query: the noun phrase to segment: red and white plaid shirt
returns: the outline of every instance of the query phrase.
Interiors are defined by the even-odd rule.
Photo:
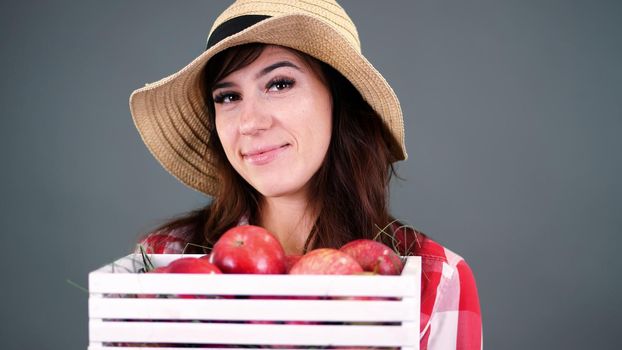
[[[462,257],[439,244],[420,232],[410,230],[416,239],[413,254],[422,258],[422,275],[420,329],[420,350],[483,350],[482,322],[479,299],[474,276],[470,268]],[[167,232],[155,232],[148,235],[140,243],[145,247],[147,252],[157,254],[178,254],[182,252],[187,241],[187,234],[182,230],[175,230]]]

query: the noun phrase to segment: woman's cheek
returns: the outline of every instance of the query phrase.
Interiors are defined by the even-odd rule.
[[[217,135],[223,148],[228,159],[231,160],[231,158],[234,146],[234,134],[235,130],[231,123],[226,123],[222,121],[222,118],[216,118],[216,129]]]

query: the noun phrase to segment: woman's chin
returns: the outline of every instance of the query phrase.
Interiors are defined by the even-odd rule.
[[[268,198],[273,198],[290,196],[294,196],[298,195],[303,192],[301,186],[288,185],[281,182],[279,183],[268,183],[260,184],[254,187],[263,197]]]

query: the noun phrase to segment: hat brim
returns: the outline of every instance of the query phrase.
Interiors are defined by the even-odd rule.
[[[311,16],[296,14],[272,17],[259,22],[217,43],[176,73],[134,91],[130,97],[130,109],[135,125],[148,149],[169,173],[188,186],[207,195],[216,195],[218,187],[218,180],[213,161],[213,156],[207,146],[209,137],[208,126],[209,122],[201,85],[201,74],[206,64],[214,55],[231,47],[249,43],[261,43],[285,46],[308,54],[330,65],[347,78],[376,112],[380,115],[394,138],[389,146],[396,160],[403,160],[407,158],[404,142],[404,127],[400,104],[393,90],[382,76],[361,53],[329,25]]]

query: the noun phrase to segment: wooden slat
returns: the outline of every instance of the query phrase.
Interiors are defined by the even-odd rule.
[[[399,276],[336,275],[267,275],[233,274],[210,275],[200,274],[149,274],[127,273],[109,273],[98,270],[89,274],[89,289],[90,293],[135,294],[194,294],[217,295],[290,295],[313,296],[368,296],[401,297],[418,296],[418,284],[420,280],[420,262],[418,257],[409,257],[405,270],[406,274]]]
[[[411,321],[419,319],[417,301],[413,298],[408,298],[401,301],[367,301],[345,300],[270,300],[248,299],[157,299],[97,298],[90,298],[89,303],[89,317],[107,319],[141,319],[156,320],[160,319],[197,320],[259,320],[282,321],[288,320],[309,321],[331,321],[390,322]]]
[[[90,341],[95,342],[138,342],[208,344],[272,344],[321,346],[319,345],[348,346],[415,346],[419,341],[419,333],[418,326],[377,326],[289,325],[244,324],[183,323],[155,322],[109,322],[91,321],[89,326],[90,332]]]

